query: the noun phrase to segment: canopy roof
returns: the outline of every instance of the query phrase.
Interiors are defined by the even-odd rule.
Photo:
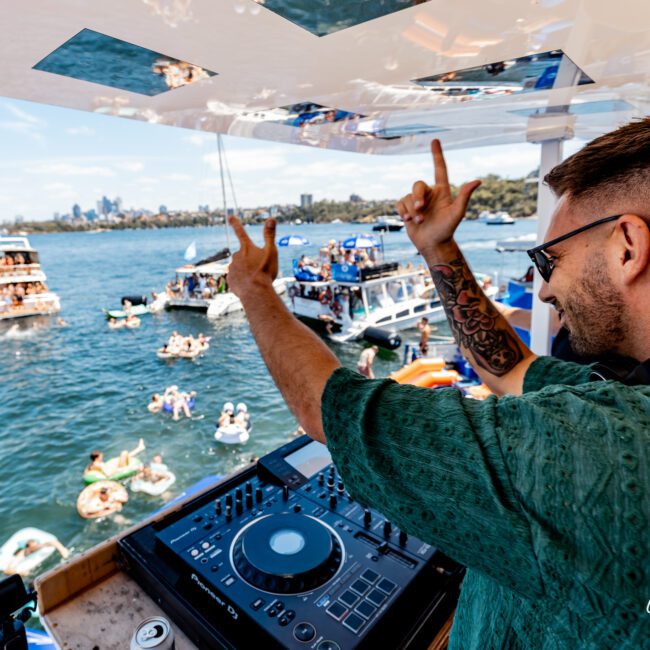
[[[409,153],[426,150],[433,133],[449,148],[536,141],[560,132],[589,139],[649,110],[650,36],[650,4],[645,0],[529,0],[367,0],[356,2],[318,0],[60,0],[28,0],[3,6],[4,38],[0,40],[4,96],[199,130],[368,153]],[[570,116],[535,117],[536,112],[570,105]]]

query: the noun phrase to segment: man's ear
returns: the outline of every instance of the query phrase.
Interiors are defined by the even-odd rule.
[[[619,258],[622,283],[629,285],[633,283],[646,269],[650,260],[650,230],[647,222],[639,216],[632,214],[625,214],[618,221],[616,226],[617,234],[620,239],[620,249]]]

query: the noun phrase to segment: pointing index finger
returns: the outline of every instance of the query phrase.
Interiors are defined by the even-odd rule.
[[[232,216],[229,218],[229,222],[234,232],[237,237],[242,248],[247,247],[252,244],[252,241],[246,232],[241,222],[237,217]]]
[[[446,164],[443,153],[440,141],[438,139],[434,139],[431,144],[431,149],[433,160],[435,181],[436,185],[441,185],[449,187],[449,183]]]

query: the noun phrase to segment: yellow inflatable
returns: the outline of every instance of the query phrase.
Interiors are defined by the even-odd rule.
[[[445,369],[445,361],[441,358],[436,357],[432,358],[419,358],[389,376],[399,383],[423,387],[450,386],[459,381],[460,375],[454,370],[449,370]]]

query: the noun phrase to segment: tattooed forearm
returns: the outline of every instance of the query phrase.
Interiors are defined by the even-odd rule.
[[[452,331],[458,344],[471,354],[476,363],[490,373],[499,377],[508,373],[524,358],[521,346],[517,337],[502,316],[482,291],[463,257],[459,253],[458,257],[447,263],[430,266],[431,274],[446,312]]]

